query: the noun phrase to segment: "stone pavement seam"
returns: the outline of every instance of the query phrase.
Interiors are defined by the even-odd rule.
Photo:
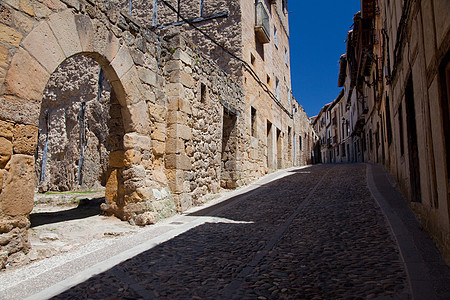
[[[325,178],[329,173],[332,169],[327,171],[309,193],[307,197],[300,203],[296,209],[283,224],[282,223],[262,250],[257,253],[253,259],[249,262],[229,285],[225,287],[221,294],[224,299],[231,299],[235,293],[243,283],[246,277],[264,258],[268,252],[275,246],[294,220],[299,214],[309,203],[317,189],[321,185]]]
[[[399,249],[401,258],[404,263],[413,300],[414,299],[436,299],[436,295],[426,267],[426,265],[416,247],[412,236],[407,227],[389,204],[376,185],[374,176],[375,168],[372,164],[367,164],[367,185],[375,201],[379,206],[385,218],[393,237],[397,244]],[[385,192],[389,192],[391,197],[399,197],[398,193],[386,176],[384,176],[386,181],[383,185]]]

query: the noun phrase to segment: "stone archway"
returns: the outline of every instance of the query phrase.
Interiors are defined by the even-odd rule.
[[[106,186],[107,201],[103,209],[123,219],[128,219],[131,215],[126,213],[126,205],[143,199],[136,196],[139,192],[139,182],[145,181],[145,172],[138,172],[130,166],[134,157],[140,156],[141,151],[151,151],[151,141],[149,135],[149,116],[137,70],[127,46],[121,44],[118,38],[101,22],[82,14],[75,14],[72,10],[68,9],[51,15],[34,26],[33,30],[18,43],[8,68],[5,80],[0,89],[0,107],[5,130],[11,133],[11,139],[1,138],[1,148],[8,148],[5,155],[0,155],[0,182],[0,202],[0,233],[6,234],[5,239],[15,240],[7,250],[7,255],[27,248],[27,229],[29,225],[28,216],[33,207],[33,198],[35,186],[35,154],[41,98],[50,76],[63,61],[75,55],[84,55],[92,58],[101,66],[107,79],[111,85],[121,106],[121,111],[125,133],[122,150],[110,153],[110,170]],[[125,172],[130,184],[120,187],[123,181],[120,175]]]

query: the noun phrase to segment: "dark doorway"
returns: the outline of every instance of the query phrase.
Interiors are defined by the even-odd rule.
[[[274,165],[273,146],[273,140],[272,123],[269,121],[267,121],[267,133],[266,131],[267,137],[267,166],[269,170],[274,169],[273,163]]]
[[[225,108],[224,107],[223,116],[222,145],[222,166],[221,183],[221,187],[229,189],[233,189],[237,186],[236,182],[237,178],[236,173],[236,160],[237,140],[236,127],[237,115]]]
[[[282,167],[282,143],[281,130],[277,128],[277,169],[281,169]]]

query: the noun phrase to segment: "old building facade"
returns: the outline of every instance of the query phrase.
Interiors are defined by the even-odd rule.
[[[417,217],[424,227],[432,236],[448,263],[450,259],[450,143],[449,106],[450,2],[445,0],[399,1],[386,1],[368,0],[362,2],[361,11],[354,16],[354,28],[348,33],[346,54],[341,57],[338,86],[343,87],[343,96],[340,102],[345,106],[345,112],[341,112],[342,120],[336,124],[342,127],[337,132],[346,132],[348,123],[351,142],[341,142],[332,149],[338,157],[337,150],[342,158],[335,161],[370,162],[383,164],[393,176]],[[346,159],[342,159],[343,149],[347,149]]]
[[[28,248],[27,231],[35,191],[89,189],[98,184],[105,186],[104,211],[139,225],[148,224],[206,201],[211,194],[246,184],[273,170],[310,163],[313,134],[306,113],[292,96],[290,84],[287,1],[180,1],[96,1],[86,0],[8,1],[0,3],[0,266],[4,266],[9,258]]]

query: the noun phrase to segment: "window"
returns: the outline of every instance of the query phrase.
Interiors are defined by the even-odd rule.
[[[253,137],[257,137],[257,132],[256,115],[256,109],[252,107],[251,108],[251,134]]]
[[[201,98],[201,103],[205,103],[206,102],[207,92],[206,85],[203,83],[201,83],[201,89],[200,93],[201,97],[200,100]]]
[[[277,30],[275,26],[274,28],[274,43],[277,48],[278,48],[278,43],[277,34]]]
[[[288,60],[288,52],[286,48],[285,49],[285,63],[287,67],[289,65]]]
[[[299,150],[302,151],[303,150],[302,147],[302,136],[299,135]]]
[[[288,103],[290,107],[291,105],[291,94],[289,88],[287,88],[288,99]]]
[[[279,100],[280,98],[280,87],[279,80],[280,79],[276,78],[276,99]]]
[[[267,80],[267,85],[269,85],[270,87],[271,83],[271,79],[269,75],[267,75],[266,82]]]
[[[255,57],[251,52],[250,54],[250,60],[252,65],[255,65]]]

